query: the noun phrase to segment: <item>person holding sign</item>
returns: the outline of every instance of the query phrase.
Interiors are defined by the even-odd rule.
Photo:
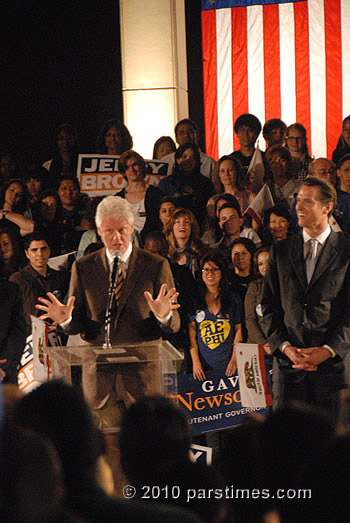
[[[230,292],[228,285],[226,264],[218,254],[209,254],[203,258],[201,266],[201,290],[198,301],[198,308],[190,316],[189,330],[190,344],[190,350],[193,366],[193,378],[203,381],[206,377],[205,371],[210,369],[221,370],[228,376],[232,376],[237,369],[234,347],[234,343],[242,342],[242,331],[241,326],[242,304],[239,296],[235,293]]]

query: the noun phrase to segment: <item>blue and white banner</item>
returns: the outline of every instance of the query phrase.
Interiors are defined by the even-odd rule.
[[[266,408],[242,407],[241,401],[238,374],[228,377],[221,371],[206,371],[206,379],[202,381],[195,380],[192,374],[184,374],[178,376],[178,395],[179,405],[185,412],[188,417],[194,434],[197,435],[213,431],[218,431],[239,425],[246,414],[250,412],[256,412],[263,415],[266,413]]]

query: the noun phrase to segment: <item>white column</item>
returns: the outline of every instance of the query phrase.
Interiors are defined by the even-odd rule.
[[[122,61],[122,76],[124,121],[134,139],[134,149],[147,158],[151,158],[154,141],[162,135],[174,136],[174,126],[177,121],[188,116],[187,74],[185,19],[185,11],[184,0],[124,0],[120,0],[121,57]]]

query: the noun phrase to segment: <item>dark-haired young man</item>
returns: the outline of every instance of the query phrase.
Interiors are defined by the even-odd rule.
[[[267,149],[273,145],[280,145],[280,146],[284,145],[285,138],[287,127],[283,121],[278,118],[274,118],[269,120],[264,124],[262,132],[264,138],[267,144]]]
[[[256,247],[257,248],[261,246],[261,241],[257,233],[251,228],[247,227],[243,227],[243,220],[239,206],[236,207],[234,204],[228,203],[222,205],[219,211],[219,221],[218,219],[219,226],[222,232],[222,238],[216,243],[210,246],[224,257],[229,266],[231,265],[231,248],[233,241],[240,237],[247,238],[253,241]]]
[[[239,116],[236,120],[234,126],[234,130],[240,143],[240,149],[230,154],[237,159],[242,164],[242,171],[245,176],[247,186],[252,189],[253,193],[257,194],[263,186],[264,175],[265,171],[264,154],[256,145],[257,140],[261,130],[261,124],[258,118],[252,114],[247,113]]]
[[[239,116],[236,120],[234,126],[234,130],[240,142],[240,149],[232,153],[232,156],[236,157],[241,163],[245,172],[247,171],[255,151],[255,144],[261,131],[261,124],[259,120],[255,115],[247,113]]]
[[[48,266],[48,262],[50,255],[50,247],[43,233],[36,231],[24,238],[25,253],[29,263],[22,269],[12,274],[10,280],[18,285],[20,289],[23,302],[23,306],[27,328],[27,335],[31,333],[31,322],[30,315],[39,316],[39,312],[35,307],[39,296],[46,296],[46,292],[54,292],[57,297],[63,299],[68,290],[69,280],[69,273],[63,270],[59,271],[52,269]]]

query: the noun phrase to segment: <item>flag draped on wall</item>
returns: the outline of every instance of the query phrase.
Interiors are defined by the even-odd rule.
[[[288,126],[297,121],[307,128],[309,147],[313,156],[331,156],[342,129],[342,119],[350,113],[350,0],[202,0],[203,81],[206,136],[206,153],[216,158],[240,148],[233,130],[234,121],[240,114],[248,112],[255,114],[262,123],[273,117],[281,118]],[[263,150],[265,145],[261,137],[260,145]]]

